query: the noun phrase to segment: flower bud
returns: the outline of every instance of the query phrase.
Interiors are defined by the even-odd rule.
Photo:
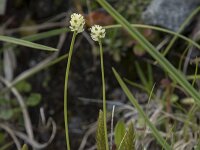
[[[93,25],[95,26],[92,26],[90,30],[91,30],[91,37],[94,41],[98,41],[103,38],[104,38],[106,33],[104,28],[102,26],[98,25]]]
[[[70,26],[69,28],[72,29],[70,30],[74,32],[75,30],[78,34],[79,33],[84,31],[85,20],[83,16],[80,14],[74,13],[71,15]]]

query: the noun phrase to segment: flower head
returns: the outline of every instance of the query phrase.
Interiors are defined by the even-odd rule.
[[[70,26],[71,31],[77,31],[77,33],[83,32],[84,30],[85,19],[84,18],[81,14],[74,13],[71,15]]]
[[[91,27],[91,36],[94,41],[98,41],[103,38],[104,38],[106,33],[104,28],[102,26],[98,25],[95,25]]]

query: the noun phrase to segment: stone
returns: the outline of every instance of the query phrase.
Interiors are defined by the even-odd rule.
[[[172,30],[176,32],[185,20],[190,14],[193,10],[199,6],[200,6],[200,0],[152,0],[152,1],[145,11],[143,12],[142,17],[143,21],[148,24],[161,26]]]

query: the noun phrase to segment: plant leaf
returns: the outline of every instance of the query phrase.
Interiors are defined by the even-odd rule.
[[[125,124],[121,119],[120,121],[118,121],[115,127],[115,132],[114,130],[115,135],[114,133],[115,137],[115,143],[117,147],[118,148],[124,136],[126,131]]]
[[[0,119],[7,120],[11,119],[14,113],[12,109],[1,109],[0,112]]]
[[[128,128],[128,130],[125,137],[123,144],[123,146],[124,150],[135,150],[135,133],[133,123],[131,123]]]
[[[105,150],[106,149],[106,145],[104,131],[104,117],[103,119],[104,116],[102,111],[100,109],[99,113],[98,124],[96,134],[97,149],[98,150]]]
[[[41,95],[37,93],[31,93],[31,94],[27,100],[26,104],[29,106],[32,106],[33,107],[39,104],[41,100]]]
[[[46,46],[39,44],[24,40],[11,37],[5,36],[0,35],[0,41],[6,42],[19,45],[28,47],[41,50],[50,51],[58,51],[58,49]]]
[[[16,85],[16,89],[20,92],[30,92],[32,88],[30,83],[29,83],[26,81],[22,81],[20,82]]]

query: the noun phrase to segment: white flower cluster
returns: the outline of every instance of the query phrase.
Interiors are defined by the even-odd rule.
[[[75,32],[79,33],[84,31],[85,20],[83,16],[80,14],[74,13],[71,15],[70,26],[71,31],[77,31]]]
[[[71,15],[70,26],[71,31],[74,31],[72,32],[77,31],[75,32],[80,33],[84,31],[85,20],[83,16],[80,14],[74,13]],[[106,33],[104,28],[102,26],[98,25],[95,25],[90,28],[91,32],[91,37],[94,41],[98,41],[103,38],[104,38]]]
[[[102,26],[98,25],[95,25],[91,27],[91,37],[94,41],[98,41],[103,38],[104,38],[106,33],[104,28]]]

